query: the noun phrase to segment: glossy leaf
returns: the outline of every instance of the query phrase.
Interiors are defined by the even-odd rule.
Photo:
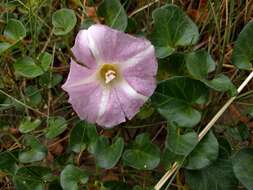
[[[28,117],[24,118],[19,127],[20,132],[23,133],[27,133],[32,131],[38,127],[40,126],[41,122],[41,120],[39,119],[35,119],[33,122],[31,118],[32,117]]]
[[[55,116],[57,117],[53,117],[49,118],[48,123],[48,127],[46,129],[46,135],[45,133],[46,138],[51,139],[52,139],[60,134],[66,130],[67,126],[67,122],[64,118],[60,116]]]
[[[57,11],[53,13],[52,19],[52,23],[54,27],[54,34],[57,35],[65,35],[69,33],[75,26],[77,21],[75,13],[73,10],[65,8],[61,8],[63,9],[57,10]]]
[[[8,22],[6,27],[4,31],[4,36],[16,42],[17,41],[22,40],[26,35],[26,30],[23,24],[18,20],[14,19],[10,19]]]
[[[34,107],[38,106],[41,102],[42,100],[42,96],[40,90],[36,87],[38,86],[33,85],[29,85],[31,86],[26,87],[24,91],[26,99],[26,103]]]
[[[116,138],[114,142],[110,145],[108,140],[106,137],[102,136],[100,136],[97,140],[95,145],[94,148],[94,154],[93,152],[96,162],[97,166],[102,167],[100,168],[110,169],[114,167],[116,165],[120,158],[122,154],[124,146],[124,143],[123,138],[119,137]]]
[[[242,149],[238,152],[237,152],[233,158],[233,170],[238,180],[249,190],[253,190],[253,149],[251,148],[244,148],[246,149]]]
[[[162,156],[161,162],[163,166],[164,166],[166,170],[169,170],[172,166],[175,163],[173,162],[182,163],[184,161],[185,157],[182,155],[175,154],[175,153],[171,151],[167,148],[165,148],[165,149]]]
[[[31,136],[27,136],[26,135],[24,144],[26,145],[26,150],[20,152],[19,157],[19,161],[23,163],[27,163],[39,161],[43,160],[47,153],[47,151],[44,145],[39,142],[35,137]]]
[[[14,68],[17,74],[29,78],[34,78],[43,74],[44,72],[48,70],[50,65],[52,62],[52,55],[48,53],[44,53],[40,58],[37,64],[31,57],[23,57],[18,59],[14,64]]]
[[[186,182],[191,190],[213,190],[215,187],[215,190],[232,190],[237,188],[238,182],[234,176],[231,161],[232,160],[220,159],[210,165],[200,170],[186,170],[185,174],[186,176]]]
[[[106,25],[107,25],[113,28],[123,31],[126,29],[128,21],[127,15],[125,11],[123,6],[121,5],[120,0],[103,0],[103,1],[99,7],[98,10],[98,14],[99,16],[104,18]]]
[[[185,57],[186,65],[189,72],[193,77],[199,80],[206,79],[207,79],[209,73],[215,70],[216,65],[210,54],[203,50],[200,50],[200,51],[188,53]]]
[[[62,80],[63,79],[62,75],[61,75],[57,73],[51,73],[48,72],[44,73],[41,77],[40,75],[39,82],[40,86],[48,88],[52,88],[59,84]]]
[[[6,39],[6,41],[2,42],[0,42],[0,54],[1,54],[8,49],[24,38],[26,35],[26,30],[23,24],[19,20],[13,19],[9,19],[9,20],[6,26],[3,34]]]
[[[64,190],[77,190],[79,189],[78,185],[79,183],[84,184],[86,184],[88,180],[88,176],[86,172],[80,169],[79,168],[72,165],[67,165],[62,171],[60,177],[60,181],[61,185]]]
[[[197,145],[198,141],[198,137],[196,132],[190,132],[181,135],[178,130],[181,130],[176,125],[172,124],[166,128],[168,133],[166,139],[166,148],[175,153],[175,154],[187,156],[194,148]]]
[[[132,146],[124,152],[123,157],[124,164],[140,170],[151,170],[155,168],[159,164],[160,160],[160,150],[156,145],[151,142],[147,134],[141,134],[136,137],[136,138]]]
[[[210,81],[205,80],[204,83],[211,88],[212,88],[218,91],[226,91],[230,90],[232,94],[235,94],[236,93],[236,89],[232,82],[231,81],[226,75],[220,74],[218,76]]]
[[[194,22],[185,14],[185,12],[178,7],[173,5],[166,5],[156,9],[152,14],[154,21],[154,30],[150,36],[151,40],[155,46],[156,50],[157,57],[162,58],[166,57],[173,53],[177,47],[191,45],[196,43],[199,37],[198,29]]]
[[[217,159],[219,151],[219,146],[218,142],[216,138],[212,132],[209,132],[197,145],[187,158],[185,168],[190,169],[200,169],[205,167],[209,165]]]
[[[18,156],[18,151],[3,151],[5,152],[0,152],[0,174],[1,172],[14,173],[17,168]]]
[[[89,151],[92,153],[94,153],[94,147],[98,136],[95,125],[84,122],[80,122],[71,130],[70,137],[70,141],[69,143],[71,150],[77,153],[78,153],[84,150],[88,147]]]
[[[14,179],[15,189],[18,190],[44,190],[46,187],[46,182],[51,180],[52,175],[51,171],[49,168],[38,166],[30,166],[28,167],[23,167],[19,168],[16,174],[15,176],[14,174]]]
[[[252,35],[253,31],[253,21],[250,21],[243,29],[240,33],[235,43],[235,47],[233,51],[232,58],[232,63],[238,67],[240,69],[248,69],[252,68],[252,62],[251,62],[253,59],[253,51],[252,47],[253,41]]]
[[[193,107],[197,100],[203,96],[208,90],[205,85],[198,81],[185,77],[173,77],[173,78],[160,82],[154,94],[151,98],[154,105],[157,109],[159,113],[169,121],[172,122],[176,122],[179,126],[184,127],[191,127],[196,125],[200,121],[201,117],[201,113]]]

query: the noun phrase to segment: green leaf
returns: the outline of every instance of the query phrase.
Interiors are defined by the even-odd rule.
[[[39,161],[43,160],[47,153],[46,147],[39,142],[35,137],[31,136],[27,136],[26,135],[24,144],[26,145],[26,150],[22,151],[19,155],[19,161],[23,163],[27,163]]]
[[[32,131],[38,127],[40,126],[41,122],[41,120],[40,119],[36,119],[33,121],[31,121],[31,117],[25,117],[21,123],[19,127],[19,131],[22,133],[27,133]]]
[[[78,153],[84,150],[88,147],[91,153],[94,153],[94,149],[93,151],[98,136],[95,125],[84,122],[80,122],[72,129],[70,134],[69,143],[71,150],[77,153]]]
[[[185,77],[173,77],[173,78],[160,82],[154,94],[151,98],[152,102],[157,109],[160,114],[165,117],[168,121],[172,122],[176,122],[179,126],[184,127],[192,127],[196,125],[200,121],[201,117],[201,113],[193,107],[197,100],[207,93],[208,89],[204,84],[199,81],[195,80]]]
[[[205,138],[198,143],[198,144],[190,154],[187,158],[185,168],[190,169],[200,169],[205,167],[209,165],[217,159],[219,151],[219,145],[217,140],[215,136],[212,132],[210,132],[204,137]]]
[[[151,142],[147,134],[141,134],[136,137],[136,138],[132,146],[124,152],[123,157],[124,164],[140,170],[151,170],[158,166],[158,165],[160,161],[160,149],[156,145]]]
[[[240,151],[236,153],[232,160],[233,166],[233,170],[238,180],[249,190],[253,190],[253,149],[251,148],[244,148],[246,149],[241,149]]]
[[[181,46],[185,46],[194,44],[198,41],[199,35],[198,29],[194,22],[185,14],[185,12],[178,7],[173,5],[166,5],[162,7],[155,9],[152,15],[154,22],[154,30],[151,35],[151,40],[155,46],[156,50],[157,57],[162,58],[166,57],[173,53],[177,47]]]
[[[185,156],[189,154],[194,148],[197,145],[198,141],[198,137],[197,133],[193,132],[189,132],[185,134],[181,135],[180,134],[178,130],[180,130],[180,128],[174,124],[172,124],[167,127],[166,147],[167,148],[174,153],[178,155],[183,155]]]
[[[10,43],[4,42],[0,42],[0,55],[12,46]]]
[[[57,35],[65,35],[69,33],[75,26],[77,21],[75,13],[73,10],[65,8],[61,8],[63,9],[57,10],[57,11],[53,13],[52,19],[52,23],[54,27],[54,34]]]
[[[57,117],[53,117],[49,118],[48,123],[48,127],[46,129],[46,135],[45,133],[46,138],[51,139],[52,139],[57,136],[63,132],[64,132],[67,127],[67,122],[64,118],[60,116],[55,116]]]
[[[232,82],[231,81],[226,75],[220,74],[218,76],[210,81],[204,80],[203,82],[208,86],[211,88],[212,88],[218,91],[224,91],[222,92],[230,90],[232,94],[236,94],[236,89]]]
[[[123,31],[126,29],[128,21],[127,15],[124,9],[119,0],[103,0],[103,1],[99,7],[98,8],[98,16],[103,17],[105,17],[104,18],[106,25],[107,25],[118,30]]]
[[[86,184],[88,180],[88,176],[86,172],[72,165],[67,165],[62,171],[60,176],[60,180],[62,188],[65,190],[77,190],[79,189],[78,185],[79,183],[84,184]]]
[[[100,136],[97,140],[95,145],[94,148],[94,155],[96,162],[97,165],[102,168],[109,169],[113,168],[116,165],[120,158],[122,154],[124,146],[124,143],[123,138],[119,137],[116,138],[114,142],[110,145],[109,146],[109,142],[107,138],[103,136]]]
[[[43,73],[47,71],[52,63],[53,62],[53,58],[52,54],[48,53],[49,52],[44,52],[39,58],[40,65],[42,70],[43,70]]]
[[[163,166],[164,166],[166,170],[169,170],[172,166],[175,163],[173,162],[182,163],[184,161],[185,157],[186,156],[176,154],[168,149],[169,148],[165,148],[165,149],[162,156],[161,162]]]
[[[30,167],[25,167],[19,168],[16,174],[13,179],[14,179],[15,189],[18,190],[44,190],[46,187],[46,182],[51,180],[49,179],[52,178],[52,174],[50,169],[45,167],[37,166],[28,166]]]
[[[8,22],[6,27],[4,31],[4,36],[11,40],[12,40],[16,43],[18,41],[22,40],[26,35],[26,30],[23,24],[18,20],[14,19],[10,19]]]
[[[50,64],[51,64],[53,59],[52,55],[48,53],[45,53],[40,56],[39,61],[41,63],[35,63],[35,61],[30,57],[26,56],[18,59],[14,64],[14,68],[17,74],[29,78],[34,78],[41,75],[46,71],[49,69]]]
[[[29,85],[31,86],[26,87],[25,91],[26,103],[32,106],[37,106],[41,103],[42,99],[42,96],[39,89],[38,90],[37,86],[33,85]]]
[[[14,173],[17,168],[18,156],[18,151],[3,151],[5,152],[0,152],[0,174],[1,172]]]
[[[186,182],[189,186],[189,189],[194,190],[232,190],[237,188],[238,183],[233,173],[232,165],[231,160],[221,159],[219,159],[212,164],[200,170],[186,170],[185,174],[186,178]]]
[[[208,73],[214,71],[216,66],[215,63],[210,54],[203,50],[201,50],[199,51],[190,53],[185,56],[186,64],[188,70],[191,75],[195,78],[199,80],[205,79],[208,77]]]
[[[16,44],[17,43],[21,40],[26,36],[26,31],[24,26],[19,20],[13,19],[9,19],[6,27],[5,28],[4,33],[4,37],[6,37],[6,41],[4,42],[0,42],[0,55],[5,51]]]
[[[53,73],[48,72],[44,73],[41,77],[40,75],[39,82],[40,86],[47,88],[52,88],[59,84],[62,80],[63,79],[62,75],[61,75],[57,73]]]
[[[233,51],[232,58],[232,63],[238,67],[240,69],[248,69],[252,68],[252,64],[251,62],[253,59],[253,47],[252,49],[253,40],[252,36],[253,32],[253,21],[250,21],[243,29],[240,33],[235,43],[235,47]]]

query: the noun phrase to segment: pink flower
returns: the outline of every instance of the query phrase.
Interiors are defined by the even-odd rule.
[[[154,92],[156,85],[155,76],[157,72],[157,62],[155,57],[154,48],[149,41],[142,38],[137,38],[103,25],[93,25],[87,30],[81,30],[77,35],[74,46],[72,50],[76,60],[86,66],[79,65],[73,60],[71,60],[70,67],[70,71],[66,82],[62,87],[69,95],[69,101],[80,118],[89,122],[98,124],[105,127],[112,127],[134,117],[141,107]]]

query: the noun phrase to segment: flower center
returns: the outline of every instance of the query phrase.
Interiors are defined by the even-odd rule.
[[[100,76],[105,83],[105,84],[109,84],[110,83],[118,77],[118,70],[116,65],[112,64],[105,64],[101,67],[100,72]]]

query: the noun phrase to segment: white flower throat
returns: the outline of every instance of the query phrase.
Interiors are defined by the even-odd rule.
[[[116,72],[113,70],[108,70],[105,74],[104,78],[105,76],[105,83],[108,84],[109,83],[116,78]]]
[[[118,65],[112,64],[105,64],[100,67],[99,72],[100,80],[101,80],[107,85],[117,80],[119,80],[120,76],[119,69],[117,66]]]

